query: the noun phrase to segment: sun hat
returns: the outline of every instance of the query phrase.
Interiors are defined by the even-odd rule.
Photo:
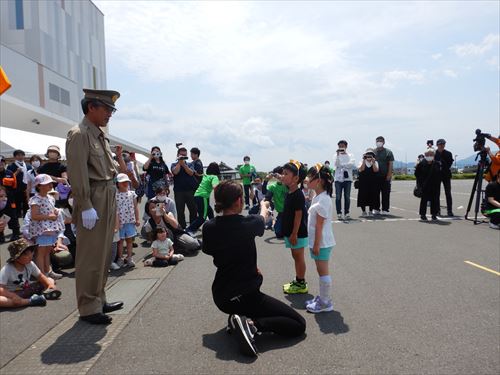
[[[13,242],[9,245],[8,249],[10,256],[10,258],[6,261],[9,262],[13,262],[21,256],[23,252],[29,249],[33,250],[34,251],[39,246],[31,243],[26,240],[27,239],[22,238]]]
[[[50,176],[46,174],[40,174],[35,177],[35,186],[41,185],[45,185],[50,184],[54,182]]]
[[[58,153],[59,156],[61,156],[60,149],[57,145],[50,145],[52,146],[48,146],[45,156],[48,157],[48,155],[49,151],[53,151]]]

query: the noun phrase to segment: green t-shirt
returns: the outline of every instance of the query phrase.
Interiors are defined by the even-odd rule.
[[[273,201],[275,210],[279,213],[282,213],[284,209],[284,204],[286,196],[287,192],[288,194],[288,189],[286,185],[285,185],[280,182],[273,182],[267,186],[267,190],[273,193]]]
[[[249,164],[247,165],[245,164],[241,166],[240,165],[239,172],[242,177],[243,186],[244,185],[250,185],[252,180],[251,177],[243,177],[242,175],[254,173],[255,171],[255,167]]]
[[[379,172],[382,176],[386,176],[388,172],[388,165],[390,161],[394,161],[394,157],[392,151],[388,149],[384,148],[381,150],[377,150],[375,151],[376,155],[376,159],[378,163],[379,167]]]
[[[217,176],[215,175],[203,175],[202,179],[194,195],[196,198],[196,196],[200,197],[209,198],[212,191],[215,186],[219,184],[219,180]]]

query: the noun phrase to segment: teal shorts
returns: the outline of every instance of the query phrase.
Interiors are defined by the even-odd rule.
[[[302,238],[297,238],[297,243],[294,245],[290,244],[289,237],[284,236],[285,244],[285,248],[296,249],[304,248],[308,247],[308,237]]]
[[[327,247],[323,248],[320,248],[320,251],[318,256],[314,255],[312,251],[312,249],[310,249],[310,254],[312,259],[316,260],[325,261],[329,260],[333,247]]]

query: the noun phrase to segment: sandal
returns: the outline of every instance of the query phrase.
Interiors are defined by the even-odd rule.
[[[43,296],[48,300],[53,300],[58,299],[61,295],[62,294],[60,290],[48,288],[42,292]]]

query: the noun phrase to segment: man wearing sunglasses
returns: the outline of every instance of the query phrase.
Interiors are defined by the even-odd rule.
[[[111,258],[111,247],[116,217],[116,188],[114,179],[119,172],[126,173],[127,168],[123,159],[121,146],[116,147],[117,163],[113,159],[108,139],[102,129],[106,127],[112,115],[116,110],[114,103],[121,95],[116,91],[83,89],[85,95],[81,102],[84,117],[81,123],[70,130],[66,142],[67,170],[72,187],[73,203],[73,219],[77,227],[77,254],[75,264],[75,271],[77,302],[81,320],[94,324],[110,324],[112,318],[105,314],[123,307],[123,302],[107,303],[105,289]]]

